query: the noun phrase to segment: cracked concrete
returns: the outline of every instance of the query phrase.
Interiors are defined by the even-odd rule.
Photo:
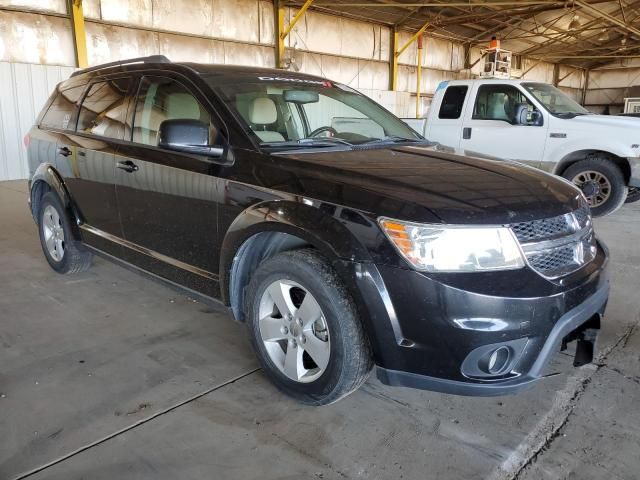
[[[235,324],[224,310],[210,308],[151,280],[99,259],[89,271],[69,278],[54,274],[42,258],[36,231],[25,207],[25,182],[0,183],[0,216],[5,224],[0,239],[0,479],[152,478],[156,479],[387,478],[597,479],[606,478],[636,479],[640,470],[640,329],[634,327],[640,319],[640,245],[640,204],[627,206],[609,218],[596,221],[597,230],[612,250],[612,294],[599,342],[597,364],[573,369],[570,355],[557,354],[548,372],[557,373],[517,397],[471,398],[385,387],[372,377],[362,389],[337,404],[321,408],[302,407],[276,392],[257,367],[242,325]]]

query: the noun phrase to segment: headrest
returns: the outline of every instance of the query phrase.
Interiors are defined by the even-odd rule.
[[[200,109],[197,101],[194,97],[187,93],[183,93],[172,93],[166,96],[166,113],[168,118],[173,119],[200,119]]]
[[[273,100],[267,97],[258,97],[252,101],[249,107],[249,121],[254,124],[265,125],[275,123],[277,119],[277,112],[275,104]]]

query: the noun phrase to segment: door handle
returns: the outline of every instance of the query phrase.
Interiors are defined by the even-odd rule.
[[[471,138],[472,128],[470,127],[465,127],[463,128],[462,137],[464,139],[469,139]]]
[[[127,160],[125,161],[121,161],[117,162],[116,167],[130,173],[137,171],[139,170],[138,166],[134,164],[131,160]]]
[[[65,146],[66,147],[61,147],[58,149],[58,153],[61,155],[66,157],[71,155],[72,153],[72,152],[69,148]]]

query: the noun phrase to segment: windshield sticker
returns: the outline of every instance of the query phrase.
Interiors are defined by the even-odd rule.
[[[301,78],[283,77],[261,76],[257,78],[262,81],[271,81],[290,82],[311,84],[320,85],[327,87],[333,87],[332,83],[328,81],[314,80]]]

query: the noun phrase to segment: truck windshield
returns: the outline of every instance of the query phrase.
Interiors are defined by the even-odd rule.
[[[248,131],[257,138],[261,145],[267,147],[334,147],[347,148],[351,145],[374,143],[420,142],[425,140],[399,119],[367,97],[347,86],[332,82],[298,77],[245,76],[234,79],[234,83],[220,83],[220,78],[213,78],[208,81]]]
[[[543,83],[523,83],[522,86],[536,98],[548,111],[557,116],[573,118],[578,115],[583,115],[591,113],[557,88],[551,85]]]

